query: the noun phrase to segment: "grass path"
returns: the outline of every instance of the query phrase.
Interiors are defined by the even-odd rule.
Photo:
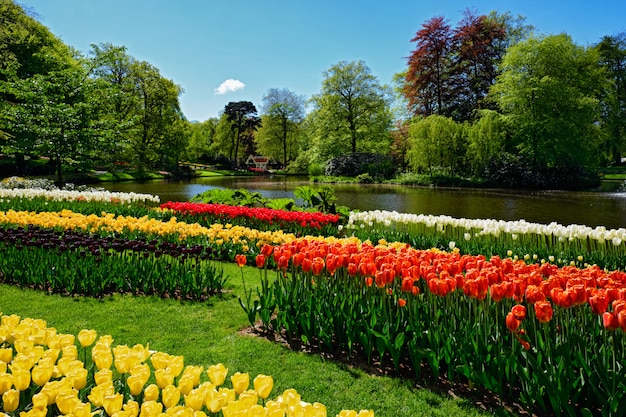
[[[221,299],[216,298],[203,303],[196,303],[147,297],[117,295],[100,299],[62,297],[0,284],[0,311],[4,314],[17,314],[23,317],[41,318],[61,332],[76,334],[83,328],[94,329],[100,334],[111,334],[115,344],[148,344],[152,349],[185,356],[185,363],[207,366],[221,362],[229,369],[229,375],[237,371],[250,373],[251,378],[261,373],[274,376],[275,384],[272,398],[288,388],[295,388],[306,402],[320,402],[327,406],[328,416],[334,416],[342,409],[373,409],[378,417],[429,416],[512,416],[502,408],[489,412],[483,411],[468,401],[440,395],[426,389],[416,388],[411,382],[387,377],[372,376],[344,364],[325,361],[319,356],[292,351],[280,345],[261,338],[242,335],[239,331],[247,326],[247,320],[235,294],[243,294],[241,272],[236,265],[222,264],[230,279],[227,287],[233,290]],[[259,270],[247,266],[244,270],[247,286],[259,285]]]

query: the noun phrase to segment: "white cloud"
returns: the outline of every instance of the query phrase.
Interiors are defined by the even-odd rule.
[[[221,83],[219,87],[214,90],[216,95],[221,95],[225,94],[229,92],[234,92],[244,88],[245,84],[238,80],[232,79],[228,79]]]

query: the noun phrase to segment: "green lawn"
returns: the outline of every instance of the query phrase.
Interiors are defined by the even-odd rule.
[[[215,298],[203,303],[119,295],[99,299],[64,297],[0,284],[0,310],[4,314],[17,314],[23,317],[40,318],[61,332],[76,334],[83,328],[95,329],[100,334],[112,334],[116,344],[149,344],[151,349],[184,356],[187,364],[207,366],[221,362],[229,369],[229,375],[237,371],[249,372],[252,378],[261,373],[274,376],[275,383],[272,399],[288,388],[295,388],[306,402],[320,402],[328,408],[328,416],[334,416],[342,409],[373,409],[379,417],[426,416],[513,416],[501,407],[487,413],[471,401],[440,394],[424,388],[418,388],[414,382],[389,377],[373,376],[345,364],[324,360],[320,356],[292,351],[281,345],[262,338],[245,335],[238,332],[248,325],[246,317],[238,302],[237,294],[243,294],[241,272],[235,264],[222,264],[231,278],[227,286],[230,290],[221,299]],[[247,266],[244,270],[248,287],[259,285],[259,270]]]

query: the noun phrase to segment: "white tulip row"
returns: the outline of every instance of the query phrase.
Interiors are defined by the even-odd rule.
[[[600,243],[611,242],[615,247],[626,243],[626,228],[608,229],[603,226],[592,227],[574,224],[566,226],[554,222],[547,224],[532,223],[524,220],[508,221],[489,219],[474,219],[456,218],[442,215],[438,216],[432,215],[399,213],[394,211],[373,210],[375,211],[351,212],[345,229],[381,228],[380,227],[402,230],[415,226],[424,226],[442,232],[449,226],[466,230],[463,237],[468,241],[472,236],[484,236],[491,235],[495,236],[508,235],[514,240],[523,235],[533,234],[556,238],[559,242],[578,240],[594,240]]]
[[[157,196],[149,194],[114,192],[100,190],[94,191],[51,190],[32,188],[21,188],[17,189],[0,189],[0,198],[4,199],[21,198],[25,198],[29,199],[36,198],[42,198],[55,201],[80,201],[117,202],[124,204],[135,202],[150,202],[159,203],[161,199]]]

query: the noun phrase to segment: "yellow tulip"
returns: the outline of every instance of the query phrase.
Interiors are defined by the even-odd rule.
[[[124,397],[123,398],[123,394],[116,394],[104,397],[103,402],[103,406],[107,414],[110,416],[119,411],[122,410]]]
[[[282,402],[284,402],[287,407],[292,406],[293,406],[301,401],[301,397],[299,393],[294,389],[288,389],[283,392],[282,396],[280,396],[279,400],[283,399],[282,400]]]
[[[82,367],[77,367],[72,370],[67,374],[67,378],[74,389],[80,390],[84,388],[87,384],[88,371]]]
[[[201,389],[194,389],[188,394],[184,396],[184,401],[186,406],[191,408],[196,411],[201,409],[204,404],[205,400],[205,391]]]
[[[0,394],[3,394],[9,390],[10,390],[13,385],[13,375],[9,373],[0,373]]]
[[[76,417],[90,417],[92,416],[91,411],[91,403],[86,403],[80,402],[75,405],[75,406],[72,414]]]
[[[150,360],[155,370],[159,369],[163,369],[167,367],[169,363],[170,359],[170,355],[166,353],[162,352],[155,352],[155,353],[151,355]]]
[[[92,358],[96,366],[100,370],[106,368],[110,368],[113,363],[113,356],[110,350],[105,350],[101,349],[97,350],[93,349],[92,352]]]
[[[15,388],[19,391],[24,391],[30,387],[31,379],[31,372],[27,369],[15,369],[12,371],[13,379],[13,384]]]
[[[5,325],[11,328],[15,327],[20,323],[21,319],[21,317],[17,315],[13,314],[8,316],[4,315],[0,318],[0,324]]]
[[[360,411],[357,415],[357,417],[374,417],[374,411],[372,410],[360,410]]]
[[[55,364],[59,357],[59,355],[61,351],[58,349],[49,349],[45,350],[40,361],[49,361]]]
[[[112,370],[108,368],[105,368],[98,371],[94,374],[94,378],[96,385],[100,385],[108,383],[112,383]]]
[[[322,404],[316,402],[311,405],[307,410],[306,416],[309,417],[326,417],[327,415],[327,411],[326,407]]]
[[[31,399],[32,404],[34,409],[35,408],[40,409],[45,409],[49,405],[48,402],[48,396],[44,393],[39,392],[39,393],[34,394]]]
[[[286,412],[281,403],[280,403],[276,401],[270,401],[265,404],[265,407],[267,411],[267,417],[284,417]]]
[[[102,407],[105,396],[110,396],[115,394],[115,390],[112,383],[104,383],[106,384],[97,385],[92,388],[88,398],[93,405],[97,407]]]
[[[76,391],[67,391],[58,395],[55,402],[62,414],[73,414],[75,407],[81,402]]]
[[[46,417],[47,415],[47,408],[43,410],[34,408],[26,412],[20,412],[20,417]]]
[[[176,376],[173,371],[170,367],[168,367],[161,369],[157,369],[154,373],[156,381],[158,387],[162,389],[168,385],[172,385],[175,377]]]
[[[137,401],[130,400],[123,406],[123,410],[127,412],[129,416],[133,417],[137,417],[139,415],[140,407]]]
[[[206,413],[203,412],[205,411],[200,410],[199,411],[195,411],[193,414],[193,417],[207,417]]]
[[[185,368],[181,377],[192,378],[194,387],[200,384],[201,375],[203,371],[204,368],[201,366],[194,366],[190,365]]]
[[[1,348],[0,351],[0,361],[7,363],[11,363],[13,356],[13,349],[9,347],[10,348]]]
[[[135,396],[139,395],[142,391],[144,386],[148,379],[144,375],[140,374],[134,374],[136,375],[131,375],[127,378],[126,383],[129,388],[131,395]]]
[[[257,392],[253,390],[247,390],[239,394],[238,401],[249,406],[251,406],[258,403],[258,399],[259,397]]]
[[[207,408],[212,413],[218,413],[227,403],[227,394],[223,392],[214,391],[210,391],[205,398],[205,404]]]
[[[163,408],[163,404],[153,400],[144,401],[141,405],[140,416],[143,417],[158,417],[161,413]]]
[[[255,378],[253,382],[254,388],[260,398],[264,399],[268,398],[273,388],[273,377],[260,374]]]
[[[37,365],[32,368],[31,375],[32,380],[37,386],[42,386],[50,380],[54,371],[54,365],[48,361],[41,364]]]
[[[164,406],[168,409],[172,408],[178,404],[180,400],[181,393],[177,387],[173,385],[167,385],[162,391],[162,402]]]
[[[230,377],[234,391],[239,394],[247,389],[249,385],[249,374],[237,372]]]
[[[12,389],[2,394],[3,405],[4,411],[9,412],[9,413],[15,411],[19,405],[20,392],[16,389]]]
[[[57,366],[63,375],[67,375],[73,370],[77,368],[82,368],[83,364],[81,361],[67,357],[61,357],[57,362]]]
[[[6,373],[8,368],[8,367],[7,363],[0,361],[0,373]]]
[[[144,393],[144,401],[157,401],[159,397],[159,388],[156,384],[151,384],[145,388]]]
[[[337,417],[356,417],[357,415],[356,411],[352,410],[341,410]]]
[[[76,345],[68,345],[70,346],[65,346],[61,349],[63,357],[66,358],[77,359],[78,357],[78,351]]]
[[[216,386],[221,386],[224,382],[228,372],[228,369],[222,364],[220,363],[216,365],[211,365],[206,371],[209,378],[212,384]]]
[[[97,331],[93,330],[82,329],[78,334],[78,338],[79,342],[82,347],[87,347],[92,345],[95,341],[97,336]]]
[[[171,356],[170,359],[168,366],[176,377],[180,375],[183,370],[184,366],[184,357],[182,356]]]
[[[193,376],[194,375],[187,375],[183,374],[180,378],[177,385],[180,391],[183,395],[188,395],[195,386],[195,380]]]

